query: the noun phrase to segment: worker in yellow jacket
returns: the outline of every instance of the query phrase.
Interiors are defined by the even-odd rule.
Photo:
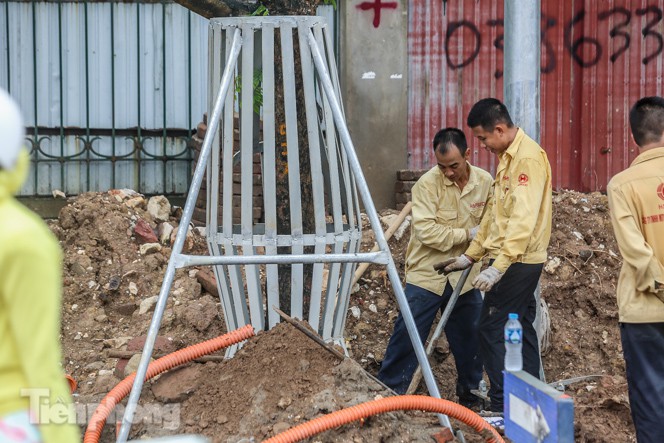
[[[0,90],[0,443],[69,443],[81,441],[69,390],[61,365],[61,347],[59,342],[61,297],[61,252],[57,241],[42,220],[19,203],[13,196],[20,188],[27,175],[30,155],[22,148],[24,141],[24,128],[18,107],[5,91]]]
[[[552,207],[552,195],[551,168],[545,151],[521,129],[514,125],[505,105],[495,98],[485,98],[474,104],[467,118],[467,123],[482,146],[498,156],[499,162],[496,172],[492,210],[484,216],[478,232],[463,255],[434,265],[441,272],[447,273],[467,268],[487,256],[490,265],[472,281],[474,287],[485,292],[479,327],[480,333],[480,352],[490,383],[489,395],[493,412],[503,412],[503,374],[505,350],[504,341],[504,326],[510,313],[517,313],[523,327],[523,370],[538,378],[540,374],[540,360],[538,339],[533,324],[536,313],[535,292],[544,263],[551,233]]]
[[[629,116],[632,135],[639,148],[639,154],[628,168],[614,176],[609,182],[607,189],[611,220],[623,261],[617,288],[617,295],[622,346],[626,364],[626,371],[631,411],[639,443],[660,442],[664,435],[664,97],[647,97],[638,101],[632,108]]]
[[[493,179],[489,173],[468,163],[470,154],[464,132],[457,128],[444,128],[436,134],[433,141],[433,151],[436,164],[418,180],[412,189],[412,228],[406,256],[406,279],[405,294],[421,340],[426,341],[438,311],[443,313],[451,301],[453,290],[459,284],[460,272],[441,277],[432,267],[435,263],[463,252],[475,235],[492,193]],[[481,271],[478,264],[473,269],[450,313],[445,332],[455,362],[457,373],[456,393],[460,404],[470,408],[479,406],[479,399],[470,391],[478,388],[483,373],[481,360],[478,355],[479,341],[478,326],[482,304],[481,294],[469,282]],[[399,394],[406,393],[418,363],[402,314],[397,317],[378,375],[379,379]]]

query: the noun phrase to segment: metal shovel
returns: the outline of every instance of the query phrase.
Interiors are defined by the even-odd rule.
[[[463,271],[455,288],[451,295],[446,307],[442,314],[438,324],[427,346],[426,351],[427,358],[429,357],[436,346],[454,307],[460,295],[462,289],[472,268],[472,266]],[[421,381],[422,375],[420,366],[418,365],[411,382],[406,392],[407,395],[413,394]]]

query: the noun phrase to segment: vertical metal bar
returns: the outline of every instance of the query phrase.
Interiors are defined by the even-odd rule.
[[[219,245],[218,236],[219,187],[220,181],[219,176],[221,168],[220,155],[220,131],[216,131],[212,143],[211,160],[208,164],[206,177],[207,181],[206,191],[207,195],[207,235],[208,245],[211,255],[217,256],[222,254]],[[211,31],[208,40],[208,47],[210,51],[208,73],[210,88],[208,92],[208,111],[214,108],[214,98],[218,92],[218,80],[222,75],[221,69],[225,48],[222,49],[223,31],[218,23],[210,23]],[[233,306],[229,283],[226,271],[226,267],[219,265],[213,267],[219,290],[220,298],[225,313],[224,318],[227,330],[234,330],[239,327]],[[225,108],[232,108],[232,100],[229,102],[227,94]]]
[[[222,176],[223,184],[223,200],[222,209],[223,213],[224,253],[229,256],[235,255],[236,251],[232,238],[233,232],[233,202],[234,198],[233,183],[233,158],[235,146],[234,127],[235,126],[234,105],[235,91],[231,89],[228,93],[224,110],[222,151],[223,159],[223,172]],[[233,297],[232,301],[236,318],[239,327],[249,323],[250,319],[245,295],[241,269],[239,265],[228,265],[228,273]],[[225,31],[226,39],[226,50],[227,58],[231,54],[232,40],[227,36],[234,30],[240,32],[238,28],[231,27]],[[233,85],[237,81],[235,75],[236,66],[233,66]]]
[[[141,177],[141,162],[143,146],[142,130],[141,125],[141,56],[141,40],[140,11],[141,3],[136,3],[136,15],[137,37],[137,137],[137,143],[134,144],[134,155],[136,171],[138,193],[142,192]],[[136,147],[140,148],[138,152],[136,152]]]
[[[62,159],[65,155],[64,151],[65,147],[64,141],[65,139],[64,130],[64,100],[63,85],[64,81],[63,74],[63,54],[62,31],[62,0],[58,0],[58,54],[59,64],[58,68],[59,74],[59,100],[60,126],[59,130],[60,134],[60,156]],[[60,172],[60,185],[64,191],[66,190],[65,183],[65,164],[61,163],[59,166]]]
[[[334,326],[332,332],[332,337],[327,338],[343,339],[343,332],[347,315],[350,296],[352,289],[352,283],[357,263],[347,263],[343,265],[343,270],[341,280],[340,287],[334,308]],[[347,253],[351,254],[356,253],[359,245],[359,239],[352,237],[347,245],[348,248]],[[351,229],[351,235],[353,232]]]
[[[110,2],[110,20],[111,42],[110,40],[111,48],[111,121],[112,125],[111,132],[112,161],[111,182],[112,188],[116,188],[116,163],[115,159],[116,155],[116,137],[115,94],[115,44],[114,21],[115,23],[114,14],[114,2]]]
[[[254,154],[253,150],[254,140],[253,136],[254,104],[254,29],[248,24],[243,24],[242,29],[243,39],[241,89],[241,126],[240,135],[241,175],[241,221],[242,251],[243,255],[254,255],[253,240],[253,160]],[[257,265],[245,265],[245,271],[251,322],[254,328],[258,330],[264,329],[265,317],[263,310],[263,306],[258,269]]]
[[[222,190],[223,194],[222,207],[223,212],[222,217],[223,231],[227,237],[232,233],[233,223],[233,171],[234,137],[234,98],[235,92],[233,90],[226,98],[226,104],[224,109],[223,122],[222,159],[223,171],[222,179],[223,181]],[[226,49],[226,58],[230,54],[230,50],[232,42],[228,36],[233,28],[222,30],[222,34],[225,35]],[[233,86],[237,80],[234,70],[233,77]]]
[[[193,122],[192,99],[192,67],[193,63],[192,56],[192,11],[187,9],[187,39],[188,43],[187,56],[187,85],[188,95],[187,93],[188,105],[187,120],[188,124],[187,128],[190,129],[195,127],[195,123]],[[191,150],[187,150],[187,187],[189,187],[191,182]]]
[[[420,364],[425,382],[431,396],[440,398],[440,392],[436,383],[410,309],[401,285],[401,280],[391,254],[384,234],[358,159],[356,155],[350,134],[344,120],[342,109],[339,105],[328,70],[318,49],[314,35],[309,33],[309,43],[315,64],[324,89],[332,107],[335,121],[339,130],[343,143],[355,180],[378,244],[381,251],[386,251],[388,259],[387,270],[392,285],[414,349],[418,360]],[[439,419],[442,425],[452,429],[451,423],[446,415],[439,414]]]
[[[9,2],[5,2],[6,25],[5,30],[6,30],[7,52],[6,57],[7,79],[7,92],[10,93],[11,91],[11,71],[10,67],[11,63],[10,64],[11,59],[10,48],[11,48],[10,41],[10,36],[9,13]]]
[[[86,171],[86,190],[90,190],[90,185],[91,181],[90,176],[90,154],[89,143],[91,142],[90,137],[90,96],[89,91],[90,87],[89,82],[89,44],[88,21],[88,4],[86,0],[84,3],[84,26],[85,54],[84,58],[85,64],[85,92],[86,114],[86,141],[84,145],[85,147]]]
[[[168,296],[175,274],[175,260],[181,253],[189,226],[212,146],[212,139],[218,128],[218,124],[224,103],[224,98],[229,91],[232,77],[231,73],[235,66],[241,45],[241,38],[239,30],[235,30],[232,48],[224,74],[222,78],[219,93],[216,99],[210,122],[193,178],[192,185],[187,196],[186,202],[169,263],[167,267],[154,314],[152,318],[142,355],[123,418],[121,428],[118,436],[117,443],[126,443],[136,408],[156,339]]]
[[[324,92],[320,89],[320,94],[323,105],[323,121],[326,133],[326,152],[328,160],[332,208],[334,231],[337,238],[335,242],[334,253],[342,253],[344,248],[344,242],[342,238],[343,230],[343,213],[341,199],[338,152],[338,143],[334,121],[329,102]],[[342,266],[338,263],[333,263],[330,267],[326,296],[325,307],[323,313],[323,322],[322,335],[324,339],[331,338],[333,326],[335,305],[340,282],[340,273]],[[314,30],[319,47],[324,47],[321,27],[316,26]],[[321,87],[320,82],[318,82],[319,90]]]
[[[300,23],[298,27],[298,33],[301,63],[301,71],[305,104],[306,120],[313,194],[315,231],[315,254],[324,254],[326,247],[326,233],[325,200],[323,185],[323,173],[321,161],[320,138],[316,100],[314,86],[314,70],[307,41],[307,36],[310,26]],[[309,322],[313,329],[318,331],[321,314],[321,304],[322,282],[324,266],[321,262],[313,265],[310,301],[310,307],[308,316]]]
[[[207,214],[207,230],[208,240],[217,243],[219,201],[220,167],[221,169],[220,156],[220,134],[216,134],[213,143],[213,148],[211,154],[211,160],[208,165],[206,179],[207,177],[207,206],[206,210]],[[222,58],[224,51],[222,44],[224,32],[218,24],[214,23],[210,24],[213,29],[209,36],[208,48],[211,53],[209,58],[208,75],[211,87],[208,93],[208,110],[212,109],[217,92],[217,79],[221,78],[222,72],[221,68],[222,64]],[[226,97],[225,109],[228,109],[229,104]],[[209,119],[212,116],[208,114],[208,127],[210,122]]]
[[[292,33],[293,31],[289,24],[284,22],[280,28],[284,90],[284,108],[285,112],[288,166],[290,212],[291,220],[292,254],[303,254],[303,242],[302,207],[301,201],[300,176],[297,113],[295,87],[294,53]],[[291,278],[291,316],[303,320],[303,264],[293,264]]]
[[[270,24],[265,24],[262,29],[263,105],[263,196],[265,223],[266,255],[277,255],[277,225],[276,202],[276,167],[275,136],[276,132],[275,111],[275,98],[274,51],[274,26]],[[280,321],[278,313],[271,308],[274,306],[279,307],[278,265],[266,265],[266,282],[268,321],[269,328],[273,327]]]
[[[166,74],[167,70],[166,49],[166,5],[164,0],[161,1],[162,10],[162,58],[163,62],[162,69],[162,102],[163,112],[162,135],[162,151],[163,155],[162,166],[162,176],[164,189],[166,189],[167,172],[166,168],[167,164],[167,133],[166,129],[168,124],[167,121],[167,81]]]
[[[32,15],[33,61],[33,90],[34,98],[33,96],[34,110],[34,142],[37,147],[34,151],[34,189],[38,190],[39,170],[39,153],[40,143],[38,131],[39,124],[38,123],[38,96],[39,94],[37,84],[38,86],[37,75],[37,57],[36,12],[36,1],[32,0]]]
[[[330,66],[330,70],[331,80],[334,86],[334,90],[338,97],[342,97],[338,74],[338,70],[336,65],[336,61],[335,46],[331,36],[332,31],[330,30],[329,26],[324,26],[323,35],[325,39],[325,47],[327,50],[327,62]],[[342,113],[344,112],[343,104],[344,103],[340,101],[339,103]],[[316,31],[318,32],[320,25],[317,25]],[[319,47],[323,48],[323,45],[319,45]]]

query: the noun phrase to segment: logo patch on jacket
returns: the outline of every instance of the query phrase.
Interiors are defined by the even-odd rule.
[[[658,186],[657,190],[657,193],[660,199],[664,200],[664,183],[662,183]]]
[[[529,177],[524,173],[523,173],[519,175],[518,179],[519,185],[527,185],[529,180]]]

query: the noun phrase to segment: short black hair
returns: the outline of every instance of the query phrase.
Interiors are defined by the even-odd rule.
[[[629,114],[629,118],[632,134],[637,145],[642,146],[652,143],[659,142],[662,138],[664,131],[664,98],[656,96],[642,98],[635,103],[631,109]]]
[[[463,157],[465,155],[467,148],[467,141],[465,135],[461,129],[449,127],[444,129],[439,130],[436,134],[433,141],[433,148],[434,152],[438,150],[442,154],[446,153],[452,145],[456,146]]]
[[[484,98],[475,103],[468,114],[467,121],[467,125],[471,128],[480,126],[486,131],[493,131],[496,125],[502,123],[506,124],[509,128],[513,126],[513,122],[508,111],[506,106],[499,100],[494,98]]]

